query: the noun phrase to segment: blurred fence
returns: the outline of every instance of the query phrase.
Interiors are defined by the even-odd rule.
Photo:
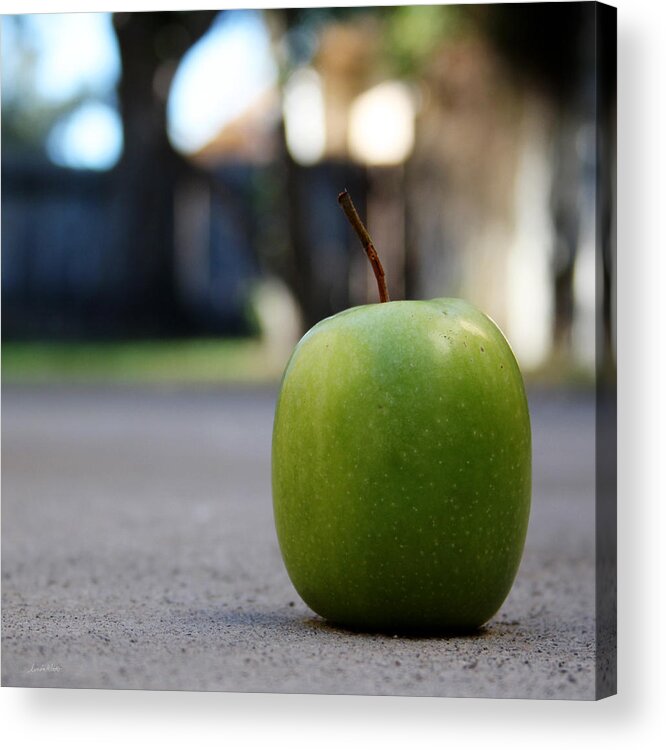
[[[250,282],[258,270],[252,249],[253,226],[252,201],[246,199],[253,182],[250,168],[230,167],[185,183],[179,191],[175,243],[168,253],[175,256],[173,266],[178,297],[178,307],[161,316],[150,300],[161,295],[148,278],[141,279],[141,266],[132,255],[125,233],[123,194],[117,193],[115,172],[94,172],[59,168],[44,161],[27,163],[4,159],[2,169],[2,254],[3,338],[107,338],[140,335],[174,335],[181,332],[237,334],[248,332],[247,299]]]

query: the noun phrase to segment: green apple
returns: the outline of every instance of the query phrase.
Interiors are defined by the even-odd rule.
[[[520,562],[528,524],[531,488],[531,446],[529,413],[521,374],[509,345],[495,323],[470,304],[455,298],[427,301],[401,301],[371,304],[346,310],[315,325],[296,346],[284,374],[274,420],[272,467],[274,511],[278,539],[289,577],[306,604],[328,621],[356,629],[386,631],[447,631],[478,628],[497,612],[510,590]]]

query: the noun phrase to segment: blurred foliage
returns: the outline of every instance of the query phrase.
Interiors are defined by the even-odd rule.
[[[190,339],[173,341],[144,341],[101,343],[2,343],[2,378],[4,383],[36,384],[41,383],[161,383],[165,384],[188,383],[249,383],[272,382],[279,378],[284,363],[275,361],[258,339],[229,340]]]
[[[311,8],[287,9],[283,11],[286,29],[284,39],[288,57],[286,74],[288,70],[310,62],[317,51],[317,38],[324,27],[332,23],[353,23],[359,19],[372,17],[379,22],[381,30],[381,60],[391,75],[410,77],[418,75],[433,53],[446,40],[461,34],[473,27],[473,15],[466,6],[448,5],[430,5],[425,6],[367,7]]]
[[[438,47],[447,40],[465,33],[472,27],[471,17],[464,6],[448,5],[433,5],[429,6],[400,6],[393,8],[382,9],[384,25],[382,37],[382,53],[393,73],[402,76],[413,76],[419,74]]]

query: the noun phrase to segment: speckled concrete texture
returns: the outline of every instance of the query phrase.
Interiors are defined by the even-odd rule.
[[[514,588],[498,615],[479,633],[464,637],[413,638],[354,633],[330,627],[306,608],[292,588],[282,564],[273,527],[270,487],[270,444],[275,391],[236,388],[218,391],[32,388],[4,388],[2,396],[2,592],[2,685],[77,687],[585,699],[594,698],[594,396],[542,391],[530,395],[534,448],[533,508],[525,554]]]

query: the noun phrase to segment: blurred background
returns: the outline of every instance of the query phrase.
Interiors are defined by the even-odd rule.
[[[382,257],[392,299],[464,296],[489,314],[506,333],[528,378],[541,382],[594,382],[597,314],[605,321],[600,337],[614,360],[613,188],[604,191],[603,169],[613,168],[596,160],[601,138],[613,138],[614,100],[596,98],[594,3],[545,4],[70,14],[6,16],[2,18],[2,367],[4,382],[78,381],[275,382],[300,334],[320,319],[350,306],[376,301],[376,287],[367,261],[336,202],[338,191],[348,187]],[[597,115],[609,125],[597,131]]]

